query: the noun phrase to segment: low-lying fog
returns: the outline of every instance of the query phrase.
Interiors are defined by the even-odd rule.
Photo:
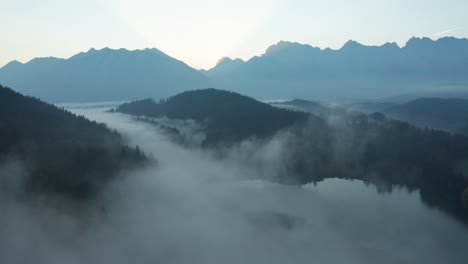
[[[468,263],[468,230],[447,216],[422,204],[417,193],[409,193],[405,190],[396,190],[390,194],[379,194],[376,188],[357,181],[328,180],[317,185],[299,187],[283,186],[247,178],[259,174],[272,174],[282,166],[278,154],[283,146],[280,137],[261,149],[247,142],[222,160],[212,158],[211,154],[196,148],[188,150],[170,141],[158,128],[121,114],[104,112],[107,108],[74,105],[70,110],[94,120],[105,122],[122,133],[131,145],[138,145],[148,154],[152,154],[158,161],[157,166],[132,172],[109,188],[93,209],[64,209],[59,206],[47,206],[39,201],[34,205],[10,202],[7,198],[1,200],[0,233],[0,263],[241,263],[435,263]],[[245,152],[256,152],[250,156],[266,166],[254,167],[243,164]],[[3,165],[3,170],[13,174],[22,173],[16,164]]]

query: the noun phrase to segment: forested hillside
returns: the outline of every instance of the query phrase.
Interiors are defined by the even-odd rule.
[[[140,150],[125,146],[121,137],[117,132],[109,130],[105,125],[92,122],[34,98],[24,96],[7,88],[0,86],[0,163],[18,161],[23,164],[27,175],[25,186],[28,191],[60,194],[74,198],[86,198],[93,194],[109,180],[113,178],[120,170],[130,168],[147,160],[145,156]]]
[[[468,224],[468,210],[464,207],[463,194],[468,185],[468,137],[435,130],[421,129],[407,123],[390,119],[379,113],[367,115],[335,111],[329,113],[322,118],[315,115],[275,108],[238,94],[211,89],[194,91],[185,92],[158,103],[150,99],[124,104],[118,107],[116,111],[139,116],[154,117],[165,116],[172,119],[193,119],[206,125],[205,130],[208,136],[208,145],[212,147],[227,143],[235,143],[254,135],[258,137],[272,136],[281,131],[285,132],[281,140],[285,140],[281,155],[286,170],[274,180],[282,183],[297,184],[305,184],[331,178],[359,179],[376,185],[383,190],[391,190],[395,185],[419,191],[423,201],[432,206],[440,208]]]
[[[419,191],[422,199],[426,204],[442,209],[468,224],[468,211],[462,199],[463,193],[468,187],[468,137],[435,130],[421,129],[407,123],[388,119],[384,115],[376,113],[371,115],[348,116],[338,125],[331,125],[326,129],[310,125],[293,131],[287,141],[288,150],[284,154],[285,162],[296,175],[293,182],[301,184],[320,181],[327,178],[342,178],[363,180],[376,185],[384,191],[390,191],[397,186]],[[291,181],[290,175],[286,175],[278,181],[285,182]]]
[[[405,104],[398,105],[385,109],[384,113],[392,117],[416,124],[417,126],[424,127],[430,127],[452,132],[468,134],[468,130],[465,129],[468,127],[468,99],[448,98],[421,98],[409,102]]]
[[[164,116],[174,119],[191,119],[202,123],[206,128],[207,137],[206,144],[229,143],[234,142],[251,137],[256,137],[263,138],[274,135],[277,131],[301,122],[305,122],[309,117],[306,113],[296,112],[283,109],[279,109],[260,102],[248,97],[232,92],[213,89],[187,91],[159,102],[149,99],[124,104],[118,107],[115,111],[136,115],[143,115],[149,117],[160,117]],[[314,122],[325,123],[321,119],[315,118]]]

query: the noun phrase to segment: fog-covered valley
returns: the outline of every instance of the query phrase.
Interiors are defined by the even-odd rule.
[[[284,0],[234,1],[91,0],[73,1],[23,1],[0,1],[2,40],[0,44],[0,264],[124,264],[249,263],[387,264],[468,264],[468,223],[468,22],[468,1],[371,1],[288,1]]]
[[[103,191],[92,205],[78,204],[71,206],[65,201],[48,198],[25,202],[16,196],[3,194],[1,205],[2,209],[0,245],[2,263],[181,263],[442,263],[466,263],[468,255],[464,247],[468,241],[468,232],[464,226],[438,210],[429,208],[421,202],[418,193],[398,188],[389,193],[378,191],[377,187],[360,182],[334,179],[302,186],[287,186],[256,179],[273,177],[283,165],[279,155],[285,146],[280,135],[259,146],[253,141],[245,141],[220,158],[210,150],[194,147],[184,147],[172,141],[170,136],[156,126],[119,113],[107,113],[108,107],[71,105],[66,107],[73,112],[106,124],[121,133],[130,145],[139,147],[158,162],[154,165],[126,172]],[[1,168],[13,175],[21,174],[21,169],[11,163]],[[14,190],[14,184],[10,184],[10,193]],[[246,155],[251,159],[246,163]]]

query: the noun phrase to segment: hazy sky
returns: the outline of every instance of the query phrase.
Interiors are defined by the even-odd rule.
[[[131,0],[0,0],[0,66],[15,59],[25,63],[34,57],[56,56],[66,58],[81,51],[85,51],[92,47],[97,48],[105,47],[134,49],[155,47],[195,68],[210,68],[223,56],[238,57],[246,59],[263,53],[268,46],[282,40],[295,41],[321,47],[339,48],[349,39],[372,45],[394,42],[403,45],[412,36],[425,36],[436,38],[445,36],[468,37],[468,1],[462,0],[275,0],[197,0]]]

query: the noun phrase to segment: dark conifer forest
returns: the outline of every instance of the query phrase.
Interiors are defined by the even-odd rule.
[[[464,190],[468,187],[468,171],[466,165],[468,158],[468,137],[430,129],[421,129],[404,122],[392,120],[379,113],[369,115],[351,116],[347,117],[344,125],[339,127],[330,126],[326,129],[312,126],[296,130],[293,136],[289,139],[291,151],[287,155],[292,170],[296,172],[300,183],[317,182],[327,178],[335,178],[358,179],[378,186],[383,192],[390,191],[395,187],[404,187],[410,190],[417,190],[426,204],[443,210],[468,224],[468,209],[464,208],[462,198]]]
[[[121,136],[115,131],[109,130],[105,125],[90,121],[81,116],[78,116],[32,97],[24,96],[5,87],[0,86],[0,161],[6,162],[14,160],[22,163],[26,171],[27,177],[25,186],[29,191],[47,194],[51,193],[63,195],[72,198],[86,198],[95,193],[104,184],[113,178],[120,170],[131,168],[146,161],[146,156],[138,149],[131,148],[125,145]]]
[[[462,165],[468,163],[468,140],[466,136],[428,129],[421,129],[404,122],[393,120],[380,113],[369,114],[348,114],[340,112],[324,118],[315,115],[275,108],[250,98],[231,92],[210,89],[186,92],[159,102],[149,99],[123,104],[114,111],[140,116],[153,117],[166,117],[176,119],[193,119],[206,124],[205,129],[208,142],[218,144],[239,142],[252,136],[263,138],[287,131],[287,147],[281,154],[288,168],[284,175],[275,180],[279,182],[291,184],[305,184],[331,178],[357,179],[377,185],[382,191],[390,191],[397,186],[419,191],[423,201],[429,205],[441,209],[468,224],[468,211],[465,206],[468,183],[468,169]],[[337,117],[342,121],[337,125],[326,121]]]
[[[305,113],[297,112],[276,108],[266,104],[260,103],[254,99],[232,92],[213,89],[188,91],[158,102],[148,99],[120,105],[115,111],[121,112],[134,115],[143,115],[149,117],[161,117],[165,116],[174,119],[191,119],[201,123],[206,127],[207,138],[204,145],[216,145],[220,143],[228,144],[252,137],[264,138],[274,135],[277,131],[295,124],[307,121],[310,116]],[[318,122],[323,121],[318,118],[313,117]]]

